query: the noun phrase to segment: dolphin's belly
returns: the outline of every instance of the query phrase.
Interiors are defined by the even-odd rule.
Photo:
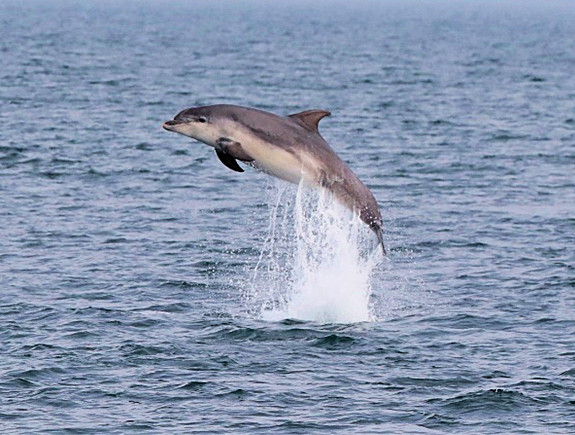
[[[272,145],[263,141],[251,140],[242,142],[242,147],[255,161],[256,166],[271,175],[292,183],[297,184],[303,179],[310,182],[315,181],[315,169],[308,164],[306,156],[301,155],[297,155],[280,147]]]

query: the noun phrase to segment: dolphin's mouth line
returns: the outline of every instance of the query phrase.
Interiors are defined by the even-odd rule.
[[[172,127],[183,123],[185,122],[177,120],[173,119],[175,120],[170,120],[163,123],[162,127],[167,130],[172,130],[171,126]]]
[[[173,119],[175,120],[170,120],[165,122],[164,125],[166,125],[170,126],[179,124],[183,123],[183,121],[177,120]]]

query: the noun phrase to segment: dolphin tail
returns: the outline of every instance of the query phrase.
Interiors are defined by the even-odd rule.
[[[375,232],[377,236],[379,243],[381,246],[383,253],[384,256],[387,256],[387,254],[383,240],[382,232],[381,228],[378,228]]]

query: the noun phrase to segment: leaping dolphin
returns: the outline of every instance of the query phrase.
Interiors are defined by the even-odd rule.
[[[319,120],[332,114],[324,110],[310,110],[285,117],[253,108],[223,104],[185,109],[178,113],[175,118],[164,123],[163,128],[195,139],[215,148],[216,154],[223,164],[234,171],[243,172],[236,160],[251,164],[271,175],[296,184],[302,181],[322,187],[333,193],[336,199],[355,213],[374,231],[385,255],[386,251],[383,243],[381,214],[373,194],[338,156],[322,137],[318,130]]]

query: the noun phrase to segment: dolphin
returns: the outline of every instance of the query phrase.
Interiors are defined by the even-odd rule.
[[[378,204],[371,192],[331,148],[319,133],[318,126],[319,121],[332,113],[325,110],[309,110],[284,117],[268,112],[252,108],[233,105],[221,104],[189,108],[181,111],[171,120],[164,122],[163,128],[198,140],[214,148],[217,156],[224,165],[237,172],[244,171],[237,161],[247,163],[273,176],[296,184],[300,181],[326,189],[332,193],[338,201],[358,215],[363,222],[367,224],[376,235],[384,253],[386,255],[382,234],[382,220]]]

